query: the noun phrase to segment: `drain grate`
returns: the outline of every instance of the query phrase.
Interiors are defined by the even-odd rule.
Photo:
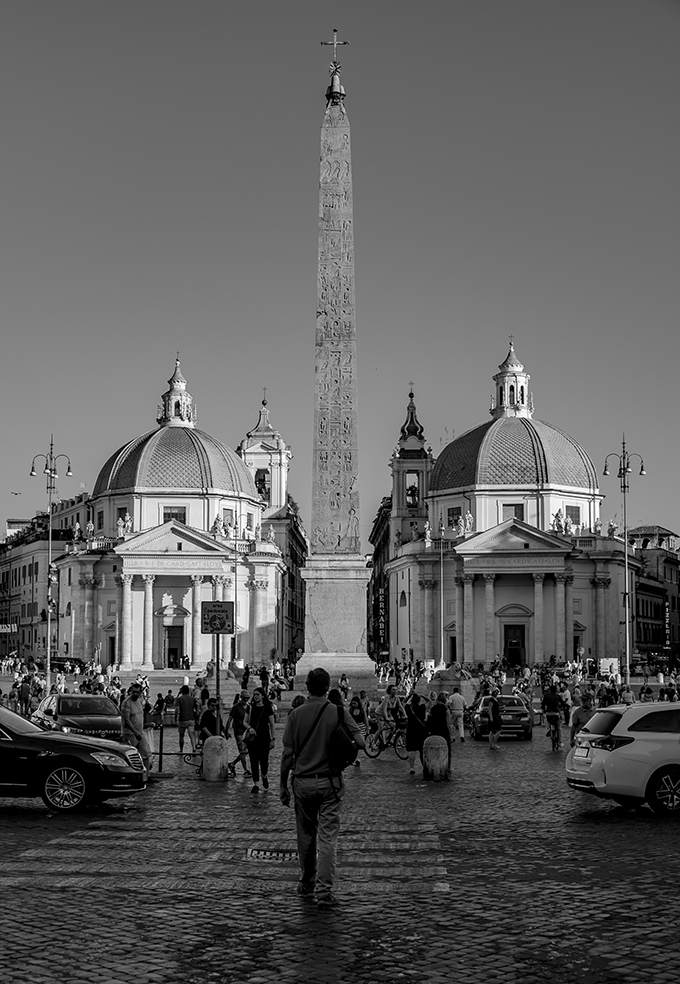
[[[246,850],[246,859],[270,862],[297,861],[299,852],[290,850],[268,850],[251,848]]]

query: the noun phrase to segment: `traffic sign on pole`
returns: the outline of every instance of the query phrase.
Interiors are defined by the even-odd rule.
[[[230,601],[203,601],[201,605],[201,634],[234,634],[234,603]]]

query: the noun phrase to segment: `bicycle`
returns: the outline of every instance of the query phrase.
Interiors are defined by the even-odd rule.
[[[551,740],[552,752],[558,751],[562,743],[561,738],[561,725],[559,715],[555,714],[550,716],[551,718],[548,722],[548,735]]]
[[[408,752],[406,748],[406,739],[404,727],[396,724],[392,724],[387,732],[374,731],[366,735],[364,752],[367,756],[373,758],[377,758],[383,750],[393,747],[397,756],[404,761],[408,758]]]

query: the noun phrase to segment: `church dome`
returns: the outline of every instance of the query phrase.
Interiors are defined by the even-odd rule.
[[[186,383],[177,357],[174,374],[169,381],[170,389],[162,396],[163,402],[157,413],[159,428],[134,439],[117,450],[108,460],[99,473],[93,492],[93,498],[107,493],[133,490],[217,490],[224,493],[242,495],[257,500],[259,496],[251,472],[241,458],[232,450],[203,431],[196,428],[196,410],[191,396],[186,390]]]
[[[552,485],[580,488],[595,491],[597,487],[597,475],[594,465],[585,450],[566,433],[547,423],[525,417],[499,417],[466,432],[449,444],[439,455],[433,469],[430,484],[431,491],[441,491],[481,485],[523,486]]]
[[[94,488],[93,497],[109,492],[137,489],[166,489],[199,490],[213,489],[259,499],[251,472],[236,453],[200,429],[164,428],[146,434],[131,441],[115,452],[101,469]]]
[[[587,452],[566,433],[547,423],[533,419],[533,396],[529,391],[529,375],[515,353],[511,335],[510,351],[494,378],[494,394],[491,400],[490,413],[493,419],[466,432],[449,444],[438,457],[431,476],[430,490],[439,492],[476,486],[556,486],[597,491],[597,472]]]

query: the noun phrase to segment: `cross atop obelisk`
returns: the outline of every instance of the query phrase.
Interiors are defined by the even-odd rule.
[[[337,29],[333,28],[334,36],[333,41],[323,41],[319,43],[323,46],[333,46],[333,61],[331,65],[331,72],[338,70],[341,68],[337,60],[337,49],[338,45],[348,45],[351,43],[347,41],[338,41],[337,36],[338,34]]]

